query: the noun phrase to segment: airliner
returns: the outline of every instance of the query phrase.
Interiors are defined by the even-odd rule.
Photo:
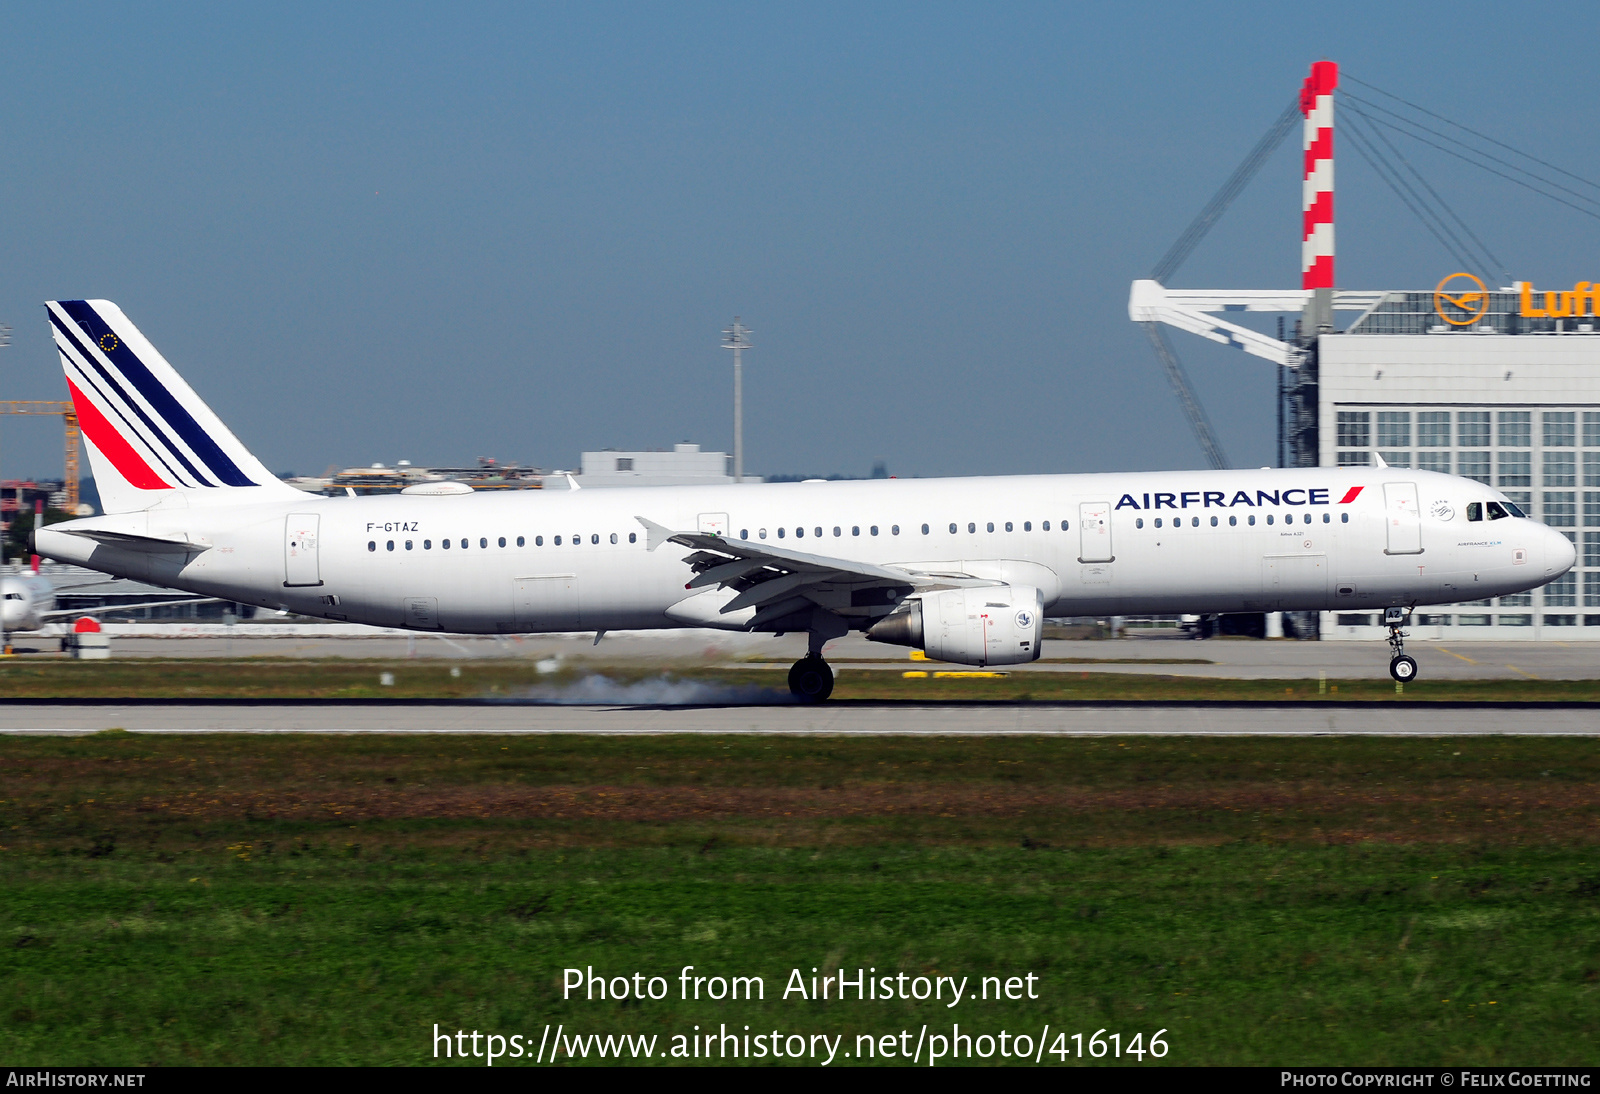
[[[1384,612],[1395,680],[1411,680],[1418,668],[1402,645],[1412,608],[1525,592],[1568,572],[1576,558],[1566,536],[1526,517],[1504,494],[1470,479],[1386,466],[916,479],[480,493],[451,480],[418,484],[388,496],[314,497],[278,480],[249,452],[114,303],[48,301],[47,312],[105,512],[39,529],[34,546],[48,557],[197,594],[310,616],[411,630],[495,634],[693,628],[808,634],[808,652],[789,671],[790,689],[803,701],[824,701],[834,688],[823,647],[847,633],[923,650],[930,659],[984,667],[1027,663],[1040,658],[1043,619],[1056,616],[1348,610]]]

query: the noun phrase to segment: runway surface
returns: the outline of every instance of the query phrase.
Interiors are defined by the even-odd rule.
[[[113,637],[112,650],[115,658],[347,658],[446,660],[557,660],[568,666],[640,665],[766,669],[782,674],[805,650],[805,635],[769,636],[695,630],[611,634],[595,647],[592,634],[511,636],[499,638],[419,634],[415,636],[238,638],[207,636],[163,638]],[[1046,640],[1043,662],[1007,668],[1010,672],[1079,671],[1252,679],[1315,679],[1321,672],[1331,679],[1386,679],[1389,654],[1383,642],[1214,640],[1193,642],[1171,634],[1106,640]],[[1600,676],[1600,643],[1536,642],[1438,642],[1413,639],[1406,648],[1419,662],[1421,679],[1587,679]],[[826,657],[840,670],[897,672],[929,666],[910,662],[907,650],[870,642],[855,634],[828,644]],[[16,640],[26,659],[55,657],[56,643],[23,635]]]
[[[431,702],[117,702],[0,703],[0,733],[84,734],[110,729],[158,733],[331,733],[652,734],[681,733],[797,735],[1147,735],[1151,736],[1308,735],[1447,736],[1451,735],[1600,736],[1600,705],[1524,704],[1492,707],[1436,704],[1372,703],[1138,705],[833,703],[820,706],[572,706]]]

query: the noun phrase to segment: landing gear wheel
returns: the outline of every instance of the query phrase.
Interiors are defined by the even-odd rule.
[[[1389,670],[1393,679],[1399,683],[1406,683],[1415,679],[1418,669],[1417,662],[1408,655],[1402,655],[1394,658],[1390,663]]]
[[[788,680],[791,692],[800,702],[815,703],[827,700],[833,691],[834,675],[827,663],[820,656],[807,656],[794,664],[789,673]]]

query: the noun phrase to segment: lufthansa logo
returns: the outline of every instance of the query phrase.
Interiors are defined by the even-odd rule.
[[[1435,312],[1448,324],[1456,326],[1469,326],[1475,323],[1487,313],[1490,301],[1487,289],[1483,281],[1474,275],[1466,272],[1458,272],[1448,276],[1439,283],[1434,294]]]
[[[100,347],[103,351],[110,352],[115,351],[120,345],[120,341],[114,333],[108,331],[100,337],[99,342]]]

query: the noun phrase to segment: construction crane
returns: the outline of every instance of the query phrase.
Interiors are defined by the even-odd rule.
[[[73,402],[14,400],[0,402],[0,414],[17,415],[59,415],[63,418],[65,438],[65,471],[64,488],[66,495],[66,511],[75,516],[79,500],[80,430]]]
[[[1293,128],[1301,113],[1298,95],[1284,110],[1240,165],[1169,250],[1151,274],[1152,279],[1164,286]],[[1227,468],[1227,458],[1176,354],[1159,323],[1147,322],[1142,324],[1203,453],[1213,469]]]

